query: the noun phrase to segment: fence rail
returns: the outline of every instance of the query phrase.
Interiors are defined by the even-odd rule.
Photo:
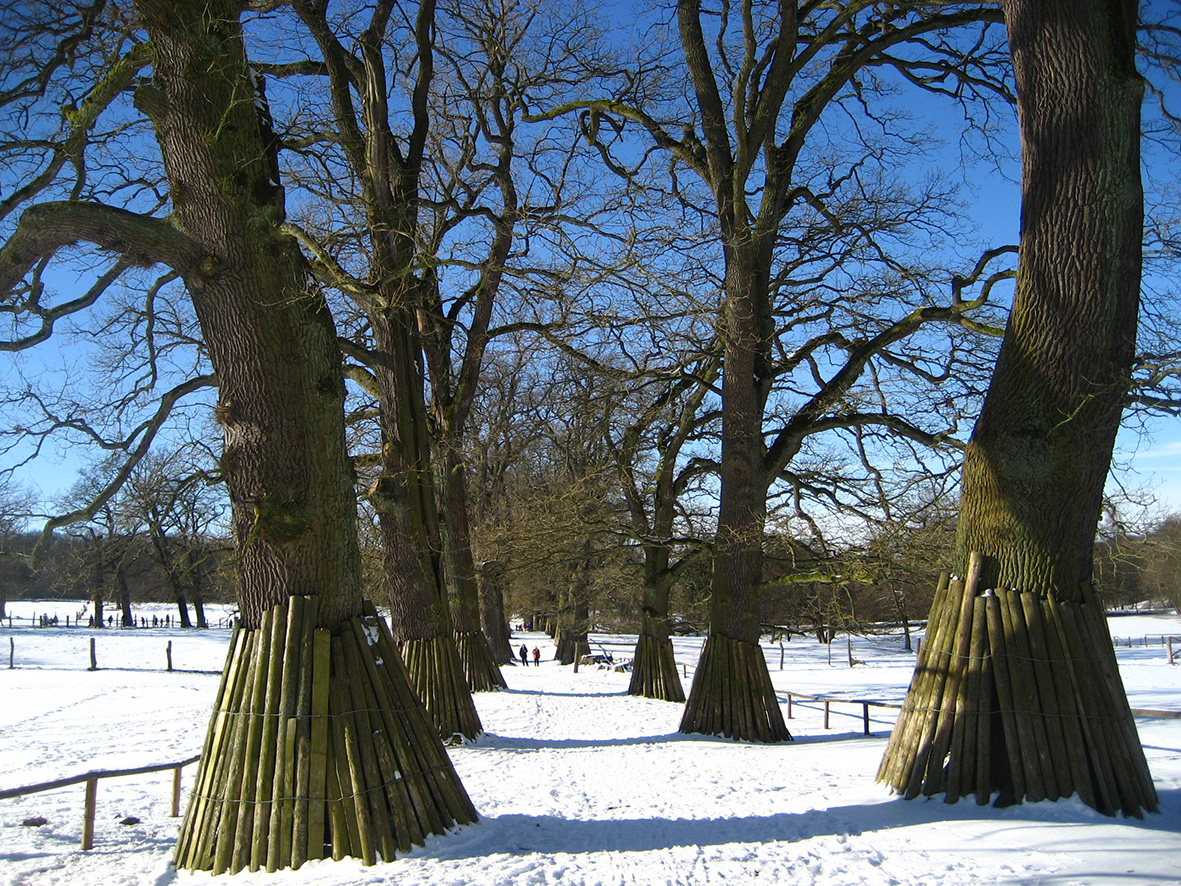
[[[132,776],[164,771],[173,770],[173,777],[170,815],[178,818],[181,789],[181,773],[183,768],[200,760],[199,754],[185,760],[117,770],[96,770],[78,775],[20,787],[0,790],[0,800],[39,793],[85,783],[86,787],[81,849],[87,851],[93,848],[94,826],[97,802],[97,786],[100,779]]]
[[[824,702],[824,729],[830,729],[830,713],[832,704],[848,704],[861,705],[862,709],[863,731],[866,736],[870,735],[869,707],[880,707],[900,710],[903,706],[899,704],[867,699],[852,699],[840,697],[821,696],[790,692],[787,695],[787,716],[790,720],[793,716],[792,698]]]
[[[787,719],[793,719],[793,698],[824,703],[824,729],[830,729],[831,705],[836,704],[860,705],[862,709],[863,732],[867,737],[871,734],[870,730],[869,707],[877,707],[901,710],[902,704],[875,700],[813,695],[794,692],[787,692]],[[1134,716],[1148,718],[1181,719],[1181,711],[1148,709],[1130,709]]]

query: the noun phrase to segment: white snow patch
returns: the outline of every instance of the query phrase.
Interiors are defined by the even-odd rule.
[[[170,868],[179,819],[169,818],[170,772],[100,781],[94,850],[81,853],[82,785],[0,802],[0,886],[41,886],[242,884],[343,886],[480,884],[484,886],[689,886],[774,883],[834,886],[1012,884],[1051,886],[1123,886],[1181,882],[1181,720],[1140,718],[1137,723],[1161,799],[1161,812],[1142,820],[1103,817],[1074,799],[996,809],[966,800],[950,806],[940,798],[900,801],[873,781],[895,711],[871,707],[871,737],[861,735],[861,706],[833,704],[831,730],[823,729],[823,703],[794,700],[791,744],[763,746],[677,733],[682,706],[626,696],[628,676],[606,669],[562,667],[545,660],[541,667],[505,666],[509,690],[475,696],[486,735],[448,750],[482,818],[372,869],[351,860],[310,862],[297,872],[241,874],[229,880]],[[13,640],[14,670],[0,670],[0,789],[86,772],[179,760],[200,752],[230,632],[154,628],[124,631],[58,627],[0,629]],[[786,644],[782,671],[778,646],[764,646],[777,692],[899,701],[910,679],[915,659],[896,638],[852,639],[858,666],[849,669],[843,636],[834,650],[799,638]],[[1163,646],[1149,644],[1116,650],[1133,707],[1181,710],[1181,665],[1169,667]],[[1181,635],[1181,617],[1135,616],[1111,620],[1118,636]],[[703,638],[677,638],[677,662],[691,678]],[[15,615],[76,610],[77,603],[10,603]],[[619,660],[629,658],[634,637],[595,636]],[[553,654],[547,637],[530,633],[520,640]],[[96,637],[99,671],[89,672],[89,638]],[[165,671],[165,646],[172,640],[175,672]],[[195,767],[185,769],[184,790],[190,790]],[[48,820],[41,828],[21,824],[36,816]]]

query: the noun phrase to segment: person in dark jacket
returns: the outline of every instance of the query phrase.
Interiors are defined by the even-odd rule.
[[[521,644],[519,651],[519,656],[521,660],[523,666],[527,666],[528,662],[527,655],[528,657],[528,650],[526,644]]]

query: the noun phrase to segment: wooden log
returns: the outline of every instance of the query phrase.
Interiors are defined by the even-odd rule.
[[[263,614],[256,652],[258,659],[254,669],[254,684],[251,690],[251,703],[247,713],[248,723],[243,765],[243,778],[233,848],[229,864],[229,872],[238,872],[251,865],[253,845],[260,758],[268,678],[273,668],[273,658],[281,657],[273,645],[276,623],[276,611],[272,609]]]
[[[1062,727],[1065,743],[1061,751],[1070,766],[1072,786],[1084,803],[1092,808],[1096,808],[1095,784],[1088,763],[1089,748],[1081,726],[1076,691],[1072,681],[1070,656],[1061,639],[1060,615],[1054,600],[1050,598],[1044,602],[1042,625],[1048,658],[1054,663],[1053,671],[1058,702],[1062,717]]]
[[[347,667],[339,637],[333,637],[331,643],[333,678],[332,698],[339,703],[333,715],[338,724],[339,750],[343,749],[344,770],[338,768],[344,790],[351,791],[353,801],[351,805],[346,804],[346,815],[351,811],[355,823],[360,852],[359,856],[365,865],[373,865],[376,860],[376,851],[373,838],[374,834],[357,734],[358,725],[355,719],[347,677]]]
[[[1034,673],[1037,683],[1043,722],[1047,739],[1046,752],[1050,759],[1058,797],[1070,797],[1075,791],[1074,779],[1072,775],[1069,755],[1063,752],[1068,748],[1064,727],[1062,707],[1059,702],[1054,674],[1055,663],[1050,662],[1042,616],[1043,602],[1039,596],[1034,594],[1022,594],[1020,598],[1025,620]]]
[[[243,686],[243,696],[231,714],[231,734],[226,756],[220,764],[225,776],[218,786],[217,795],[220,801],[212,868],[214,875],[229,872],[232,859],[237,820],[241,809],[240,800],[245,771],[245,756],[250,723],[249,713],[255,681],[255,674],[260,662],[259,647],[263,644],[259,630],[251,630],[246,677]]]
[[[986,612],[990,653],[994,681],[1000,712],[1005,753],[1001,758],[1008,761],[1007,782],[1003,777],[997,779],[1001,792],[998,802],[1002,805],[1018,802],[1027,792],[1025,768],[1021,753],[1022,731],[1019,727],[1012,687],[1012,676],[1005,634],[1003,613],[1006,607],[1001,598],[1005,591],[998,589],[986,598]]]
[[[423,708],[422,703],[413,692],[408,674],[391,636],[388,625],[373,612],[371,617],[377,628],[377,649],[384,662],[382,669],[387,690],[396,703],[399,715],[412,739],[409,749],[410,755],[405,760],[399,759],[399,765],[413,792],[420,784],[431,795],[437,798],[436,802],[414,806],[421,819],[425,817],[429,826],[425,829],[431,833],[441,833],[452,823],[466,824],[477,820],[478,816]]]
[[[997,591],[1002,605],[1001,612],[1005,628],[1005,641],[1010,671],[1010,683],[1018,729],[1021,740],[1018,748],[1026,778],[1026,798],[1035,803],[1057,793],[1052,768],[1047,757],[1045,729],[1040,716],[1036,684],[1033,673],[1021,604],[1019,600],[1020,592],[1015,589],[1009,592]]]
[[[987,611],[987,598],[978,597],[974,614],[973,631],[979,628],[980,638],[973,637],[973,656],[975,661],[978,649],[979,668],[975,710],[976,737],[975,742],[975,790],[977,805],[984,805],[990,802],[993,792],[994,780],[992,765],[994,722],[999,724],[999,715],[996,710],[996,694],[993,679],[991,647],[989,641]]]
[[[977,725],[982,688],[981,679],[981,667],[985,654],[986,625],[984,611],[984,597],[966,596],[975,589],[975,584],[965,588],[965,598],[971,600],[972,610],[959,634],[967,636],[966,659],[962,662],[960,689],[957,693],[947,769],[945,801],[951,803],[957,802],[961,794],[971,791],[975,781]]]
[[[970,555],[968,572],[962,592],[962,598],[958,601],[953,598],[950,602],[960,604],[950,656],[948,661],[946,683],[939,706],[939,712],[936,731],[932,743],[923,791],[929,796],[946,788],[944,765],[951,743],[954,724],[965,703],[960,694],[971,644],[971,626],[976,592],[983,567],[983,557],[973,550]]]
[[[173,772],[172,792],[171,796],[170,817],[178,817],[180,813],[179,810],[182,781],[182,766],[177,766]]]
[[[1081,601],[1079,624],[1084,648],[1089,649],[1099,675],[1101,691],[1097,694],[1093,717],[1102,722],[1111,756],[1112,767],[1119,795],[1118,803],[1125,815],[1140,818],[1145,810],[1156,811],[1157,800],[1121,680],[1101,608],[1094,598]]]
[[[293,811],[295,799],[294,760],[294,736],[289,734],[296,707],[300,671],[307,663],[303,661],[301,643],[308,612],[308,597],[294,596],[289,599],[284,637],[284,650],[275,721],[275,759],[272,777],[272,801],[269,825],[266,838],[266,871],[274,872],[290,863],[290,835],[293,824]]]
[[[1050,601],[1059,629],[1059,638],[1066,652],[1076,703],[1079,713],[1079,722],[1087,747],[1087,759],[1096,788],[1095,809],[1107,815],[1113,815],[1120,806],[1118,784],[1112,765],[1112,754],[1105,716],[1096,717],[1094,712],[1102,710],[1100,682],[1101,677],[1093,660],[1093,653],[1088,654],[1078,617],[1079,601],[1066,603]]]
[[[1096,596],[1093,588],[1089,583],[1082,586],[1084,610],[1090,617],[1092,641],[1100,652],[1099,659],[1119,716],[1115,725],[1121,737],[1121,742],[1126,751],[1128,764],[1132,771],[1140,804],[1146,811],[1158,812],[1158,797],[1138,734],[1114,653],[1102,605]]]
[[[409,718],[421,710],[421,703],[414,701],[415,706],[407,708],[405,701],[397,696],[392,684],[402,679],[395,660],[388,657],[396,654],[391,644],[380,638],[375,646],[375,656],[365,659],[372,664],[374,675],[373,685],[378,701],[378,707],[395,756],[395,761],[401,777],[395,780],[394,785],[402,811],[398,813],[398,805],[393,804],[395,815],[395,836],[401,849],[408,850],[410,845],[424,842],[426,834],[431,833],[432,823],[425,811],[444,801],[437,799],[429,781],[423,774],[420,756],[429,755],[429,748],[415,749],[413,731],[409,726]],[[436,820],[442,827],[445,817],[436,812]],[[438,742],[437,736],[432,736],[434,741]]]
[[[91,778],[86,781],[84,808],[84,815],[81,842],[81,851],[88,851],[92,849],[94,844],[94,829],[96,813],[97,791],[98,778]]]
[[[277,764],[276,755],[281,679],[287,656],[285,651],[289,610],[287,605],[281,604],[264,615],[263,629],[267,632],[267,657],[264,682],[265,690],[261,696],[261,704],[256,703],[260,728],[257,761],[252,770],[254,784],[253,797],[255,804],[253,815],[253,829],[249,839],[249,869],[256,871],[266,864],[268,839],[272,816],[275,784],[274,779]]]
[[[333,860],[338,861],[360,852],[353,849],[345,808],[345,802],[340,784],[336,764],[337,754],[335,748],[334,730],[330,729],[328,739],[331,750],[328,755],[329,767],[326,772],[326,789],[327,793],[326,812],[328,817]]]
[[[932,678],[932,643],[922,643],[917,653],[915,667],[904,701],[903,707],[893,729],[877,775],[877,780],[888,784],[896,791],[901,793],[905,791],[913,761],[913,756],[921,737],[919,725],[922,719],[921,700],[929,690]],[[931,606],[928,632],[932,641],[939,630],[939,623],[946,618],[946,598],[950,579],[948,572],[942,572],[939,578]]]
[[[964,584],[961,580],[955,579],[949,583],[946,605],[947,615],[940,620],[938,627],[939,634],[933,643],[929,640],[927,644],[931,658],[932,678],[927,687],[925,696],[916,700],[923,711],[916,724],[918,731],[917,741],[905,787],[904,795],[908,800],[916,797],[922,791],[933,745],[935,741],[944,690],[951,665],[951,646],[957,630]]]
[[[233,644],[223,676],[223,690],[213,716],[215,720],[207,734],[206,748],[203,752],[186,823],[192,821],[188,842],[183,851],[178,850],[178,858],[184,858],[184,867],[205,870],[211,868],[213,861],[213,839],[214,829],[220,816],[220,790],[226,776],[225,769],[219,764],[228,749],[247,676],[251,633],[235,625]]]
[[[199,823],[203,818],[209,804],[209,787],[215,767],[212,754],[215,742],[220,749],[219,736],[223,733],[227,687],[233,684],[236,675],[241,652],[240,640],[242,635],[240,629],[236,627],[232,633],[226,664],[223,670],[204,742],[203,748],[188,807],[180,830],[174,855],[174,864],[181,869],[195,867],[191,860],[194,830],[199,831]]]
[[[309,811],[311,752],[311,717],[314,676],[314,635],[318,614],[317,597],[308,597],[297,645],[300,658],[299,678],[297,684],[294,728],[289,738],[293,749],[294,765],[288,769],[292,773],[293,795],[291,830],[283,835],[280,848],[280,857],[288,859],[292,868],[299,868],[308,859],[309,831]]]
[[[404,733],[390,715],[389,700],[384,688],[363,622],[356,619],[352,624],[354,632],[352,648],[356,658],[357,676],[365,678],[357,682],[363,691],[363,707],[371,711],[369,727],[374,738],[374,746],[380,773],[380,785],[386,797],[386,806],[392,827],[392,836],[398,849],[408,851],[412,843],[411,832],[417,828],[417,822],[411,825],[409,811],[409,797],[398,762],[398,746],[405,744]],[[394,857],[394,847],[382,853],[388,861]],[[351,646],[345,643],[346,653]]]
[[[308,813],[308,837],[307,856],[310,860],[324,857],[325,833],[327,810],[326,804],[329,768],[328,757],[329,723],[330,633],[326,630],[315,628],[313,642],[313,676],[311,723],[311,755]]]
[[[369,806],[375,849],[384,860],[392,860],[395,854],[391,814],[386,801],[386,785],[380,767],[378,746],[386,741],[384,730],[376,729],[369,713],[372,709],[376,714],[376,702],[367,697],[364,684],[368,677],[355,636],[346,629],[341,635],[340,640],[346,664],[345,677],[356,727],[357,747],[366,789],[366,800]]]

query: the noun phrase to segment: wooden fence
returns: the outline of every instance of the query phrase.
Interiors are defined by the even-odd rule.
[[[831,705],[838,704],[861,705],[862,711],[863,734],[867,736],[871,735],[870,728],[869,707],[876,707],[901,710],[902,705],[875,700],[811,695],[789,691],[786,702],[786,714],[789,719],[793,718],[793,698],[824,703],[824,729],[830,729]],[[1181,711],[1176,711],[1145,709],[1131,709],[1133,716],[1149,718],[1181,719]]]
[[[117,770],[98,770],[57,780],[20,787],[0,790],[0,799],[13,798],[62,788],[82,783],[86,785],[85,792],[84,815],[81,843],[81,850],[86,851],[93,847],[93,842],[98,780],[108,778],[132,776],[169,770],[173,770],[173,777],[170,816],[178,817],[179,813],[182,768],[198,761],[200,754],[182,761]]]

